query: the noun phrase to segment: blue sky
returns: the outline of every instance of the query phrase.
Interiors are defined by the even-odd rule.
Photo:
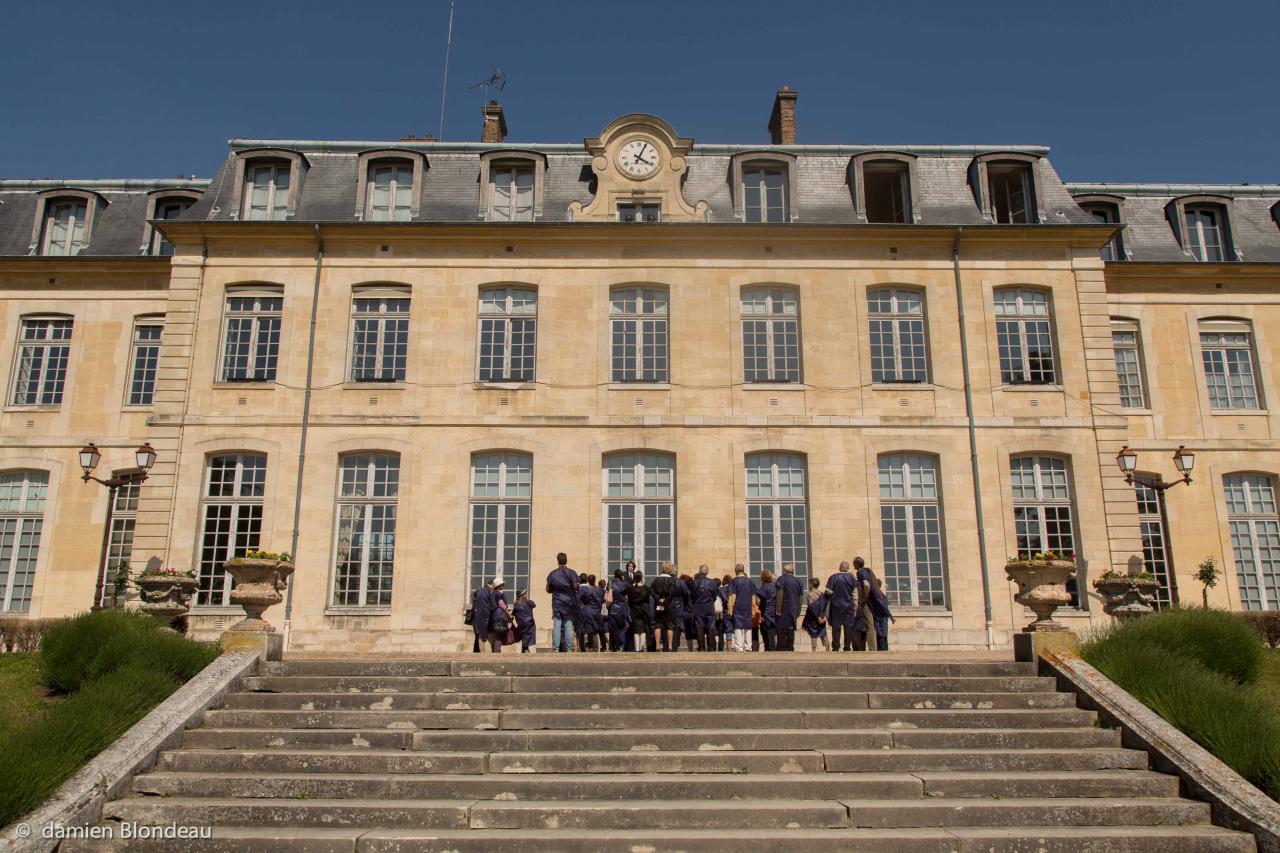
[[[579,141],[624,112],[653,112],[699,142],[764,142],[773,93],[783,83],[798,91],[798,138],[808,143],[1031,143],[1052,145],[1054,163],[1067,181],[1280,182],[1280,4],[1279,0],[999,2],[737,2],[457,0],[444,138],[478,139],[482,93],[467,88],[499,65],[510,78],[501,98],[515,142]],[[232,137],[394,139],[408,133],[437,133],[448,1],[300,2],[14,0],[0,14],[8,37],[0,59],[0,177],[156,177],[212,174]]]

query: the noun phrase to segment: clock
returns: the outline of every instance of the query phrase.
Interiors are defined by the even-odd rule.
[[[618,152],[616,160],[619,169],[623,174],[636,179],[646,178],[654,174],[658,170],[660,156],[657,147],[649,140],[642,138],[638,138],[629,141],[622,146]]]

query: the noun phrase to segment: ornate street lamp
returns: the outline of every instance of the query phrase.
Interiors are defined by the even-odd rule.
[[[100,558],[93,610],[101,610],[103,605],[113,512],[117,491],[121,486],[139,484],[145,481],[157,458],[156,450],[147,442],[135,450],[136,467],[118,472],[112,477],[105,479],[94,476],[92,472],[96,469],[101,459],[101,453],[94,443],[90,442],[79,451],[79,463],[83,470],[82,480],[86,482],[93,481],[108,488],[109,494]]]
[[[1131,485],[1136,482],[1158,492],[1162,492],[1180,483],[1191,484],[1191,476],[1195,463],[1195,453],[1180,445],[1173,455],[1173,462],[1181,478],[1167,483],[1161,479],[1148,480],[1140,478],[1135,474],[1137,463],[1137,453],[1126,445],[1116,454],[1116,462],[1127,483]]]

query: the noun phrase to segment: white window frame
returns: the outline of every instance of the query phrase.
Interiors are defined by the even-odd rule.
[[[1074,503],[1073,475],[1070,460],[1064,456],[1030,453],[1010,457],[1010,491],[1012,496],[1014,537],[1013,544],[1016,555],[1023,558],[1048,550],[1062,552],[1061,544],[1055,549],[1050,542],[1050,537],[1062,538],[1061,532],[1050,532],[1050,524],[1061,524],[1065,508],[1065,520],[1070,529],[1068,539],[1069,553],[1075,555],[1079,566],[1080,560],[1078,515]],[[1079,592],[1082,579],[1078,570],[1077,576],[1067,581],[1067,590],[1073,596],[1069,608],[1084,609],[1086,602]],[[1036,545],[1025,548],[1018,547],[1019,536],[1025,536],[1029,543],[1034,536]],[[1024,533],[1018,533],[1019,524],[1023,525]]]
[[[801,334],[799,294],[792,290],[765,287],[744,289],[740,296],[743,376],[745,384],[803,384],[803,342]],[[762,323],[763,329],[766,368],[763,376],[750,366],[752,359],[749,353],[748,327],[749,323]],[[785,363],[788,357],[786,352],[779,358],[777,348],[780,341],[785,350],[788,337],[795,337],[795,368],[792,372]]]
[[[790,189],[789,185],[790,171],[789,164],[782,161],[748,161],[742,165],[742,199],[743,221],[750,223],[773,224],[790,222]],[[771,174],[778,176],[780,182],[781,206],[773,205],[768,198],[767,176]],[[748,190],[752,176],[757,176],[758,204],[753,207],[748,201]],[[754,209],[755,218],[751,218]]]
[[[758,580],[763,569],[768,569],[776,576],[781,573],[781,566],[788,562],[795,563],[796,574],[806,586],[812,563],[811,532],[812,527],[807,498],[809,478],[805,456],[797,453],[767,451],[747,454],[744,461],[745,501],[746,506],[747,568],[751,577]],[[752,523],[767,522],[768,530],[762,525],[754,532]],[[764,478],[752,472],[769,472]],[[771,537],[771,544],[765,544],[764,536]],[[790,545],[784,545],[784,537],[792,540]],[[784,470],[790,475],[784,479],[781,475]],[[799,476],[797,489],[795,474],[798,470]],[[797,520],[803,529],[796,531]],[[784,526],[792,529],[784,533]]]
[[[89,227],[90,217],[89,200],[78,196],[50,198],[46,203],[41,244],[41,254],[45,256],[55,256],[62,257],[79,255],[88,245],[90,238]],[[68,208],[72,211],[66,220],[63,238],[55,242],[53,232],[59,211]]]
[[[39,563],[44,516],[48,495],[48,472],[36,470],[12,470],[0,472],[0,614],[29,612]]]
[[[1221,205],[1205,203],[1192,203],[1184,206],[1182,210],[1183,222],[1181,223],[1185,250],[1199,262],[1218,263],[1226,261],[1228,251],[1225,226],[1226,212]],[[1201,218],[1206,215],[1211,216],[1213,221],[1212,226],[1206,226]],[[1215,251],[1218,257],[1209,257],[1210,250]],[[1210,235],[1215,239],[1212,243],[1207,239]]]
[[[228,290],[224,302],[223,327],[219,356],[218,381],[236,383],[272,383],[276,380],[279,364],[279,345],[283,330],[283,294],[282,290]],[[230,335],[233,320],[247,321],[249,325],[247,351],[244,356],[243,371],[231,370],[228,361],[231,343]],[[252,300],[248,309],[232,310],[237,300]]]
[[[1140,326],[1136,321],[1113,319],[1111,323],[1114,359],[1117,376],[1121,408],[1143,410],[1149,408],[1148,385],[1145,374],[1145,364]]]
[[[488,217],[489,221],[508,222],[531,222],[535,219],[537,180],[537,168],[534,162],[525,160],[493,162],[489,167],[489,202]],[[498,180],[499,176],[509,176],[510,181],[505,198],[501,197]],[[527,199],[523,201],[519,182],[520,178],[527,175],[529,183],[527,189]]]
[[[872,372],[872,382],[878,384],[913,384],[924,385],[930,383],[927,315],[924,292],[911,288],[889,287],[875,287],[867,291],[870,361]],[[892,369],[891,373],[877,366],[877,346],[887,350]],[[915,324],[919,325],[918,333],[920,352],[918,357],[910,352],[911,338],[918,334],[911,328]],[[890,310],[883,314],[878,307],[887,301]],[[908,369],[905,365],[918,361],[920,366]],[[918,310],[910,311],[912,304]],[[882,343],[876,343],[878,335]],[[886,360],[882,353],[880,361]]]
[[[125,390],[125,407],[149,407],[153,404],[158,375],[158,364],[164,325],[164,317],[135,317],[132,331],[128,379]],[[154,333],[154,337],[143,337],[144,331],[148,336]]]
[[[994,160],[988,162],[986,166],[987,189],[990,201],[990,211],[991,221],[996,224],[1033,224],[1038,221],[1035,183],[1032,173],[1033,164],[1021,161],[1008,161]],[[1005,193],[1002,199],[997,192],[997,180],[1008,186],[1014,183],[1014,177],[1020,186],[1016,191],[1022,194],[1021,219],[1017,215],[1017,210],[1014,206],[1015,193]],[[1000,211],[1002,200],[1007,209],[1003,219]]]
[[[623,567],[632,558],[647,577],[655,577],[663,561],[677,562],[676,499],[676,460],[672,454],[643,451],[623,451],[605,455],[602,460],[602,559],[607,572]],[[614,529],[611,523],[613,515],[619,516],[617,555],[611,556]],[[631,556],[625,557],[624,537],[630,536]],[[624,529],[628,513],[631,524],[629,531]]]
[[[56,407],[61,405],[65,390],[70,364],[70,349],[74,334],[74,318],[63,315],[33,315],[20,318],[18,335],[10,384],[9,404],[16,406]],[[29,337],[28,334],[42,331],[41,337]],[[34,362],[36,367],[23,367]]]
[[[614,383],[648,383],[667,384],[670,377],[669,296],[666,290],[658,288],[626,287],[614,289],[610,294],[610,381]],[[632,365],[631,369],[626,368],[629,361]]]
[[[945,535],[939,464],[937,457],[926,454],[904,452],[881,454],[877,460],[885,592],[894,605],[920,609],[946,609],[948,605],[948,585]],[[898,532],[905,540],[906,578],[890,572],[891,556],[900,549],[891,537]],[[932,563],[919,547],[920,535],[936,537],[936,575],[931,571],[922,577],[922,569],[932,569]],[[921,580],[937,581],[937,589],[928,589],[930,601],[922,601]],[[905,531],[886,530],[886,524],[906,523]],[[894,580],[906,580],[904,598]]]
[[[268,465],[268,455],[254,452],[229,452],[209,455],[205,460],[199,526],[197,530],[194,557],[198,587],[195,600],[197,607],[231,607],[230,595],[234,581],[228,571],[217,571],[228,560],[260,547],[264,520]],[[226,541],[219,545],[210,545],[207,541],[211,519],[210,509],[228,509]],[[231,467],[230,494],[211,495],[215,462],[232,459]],[[250,470],[255,476],[245,477]],[[224,464],[218,470],[227,470]]]
[[[389,608],[392,602],[395,567],[395,553],[398,517],[398,492],[400,469],[399,454],[371,451],[344,454],[339,461],[334,537],[331,564],[329,608]],[[355,571],[348,576],[356,585],[354,599],[350,601],[352,590],[341,590],[341,567],[348,563]],[[352,534],[344,542],[343,527],[350,516]],[[359,554],[351,554],[358,536]],[[372,579],[378,580],[378,589],[369,589]],[[374,559],[376,549],[381,552],[381,559]],[[375,575],[370,574],[375,565],[379,569]],[[390,542],[375,548],[378,542]],[[342,559],[345,550],[348,560]]]
[[[390,158],[369,161],[367,173],[364,220],[371,222],[407,222],[412,220],[415,208],[414,162]],[[383,171],[389,171],[393,174],[386,189],[388,202],[385,207],[386,215],[379,215],[375,200],[378,191],[377,174]],[[400,180],[407,172],[407,181]]]
[[[105,566],[100,566],[100,576],[104,578],[103,606],[116,607],[120,599],[116,592],[118,568],[122,562],[126,568],[130,567],[141,485],[138,481],[124,483],[117,489]]]
[[[1259,364],[1252,327],[1247,322],[1228,321],[1202,321],[1198,327],[1198,339],[1202,355],[1201,362],[1210,408],[1214,411],[1259,411],[1265,408],[1260,377]],[[1243,380],[1246,376],[1238,370],[1243,366],[1248,368],[1247,387]]]
[[[410,291],[381,289],[355,290],[352,297],[349,340],[350,352],[347,368],[348,381],[355,383],[397,383],[405,381],[407,374],[409,335],[412,306]],[[374,370],[367,371],[357,368],[361,353],[371,349]],[[385,368],[388,358],[392,365],[390,371]],[[401,305],[404,310],[390,310]]]
[[[1160,482],[1160,475],[1144,473],[1136,475],[1134,484],[1145,570],[1151,573],[1160,584],[1155,593],[1155,609],[1164,609],[1178,604],[1175,584],[1176,575],[1174,568],[1163,495],[1162,491],[1147,484]]]
[[[994,291],[994,312],[996,320],[997,350],[1001,383],[1007,385],[1057,385],[1062,380],[1059,376],[1053,302],[1049,293],[1040,290],[1012,287],[1002,287]],[[1032,334],[1048,347],[1048,370],[1041,366],[1035,371],[1032,367],[1032,351],[1029,340]],[[1001,341],[1008,338],[1010,344],[1016,344],[1017,352],[1008,351],[1013,347]],[[1002,311],[1010,302],[1012,296],[1012,313]],[[1030,306],[1043,305],[1043,314]]]
[[[522,585],[527,589],[531,576],[533,455],[516,451],[490,451],[473,454],[470,464],[469,545],[467,595],[481,586],[488,583],[495,573],[503,578],[507,589],[513,592]],[[484,557],[478,563],[476,557],[477,537],[485,534],[484,529],[478,530],[478,522],[489,522],[489,518],[478,518],[478,509],[496,507],[494,518],[492,566]],[[477,462],[495,460],[497,475],[492,492],[478,493],[477,480]],[[527,489],[521,489],[521,477],[512,478],[513,471],[527,471]],[[508,537],[516,539],[514,556],[508,553]],[[526,538],[523,546],[518,542],[521,535]],[[487,465],[485,470],[493,470],[493,466]]]
[[[1223,477],[1224,496],[1228,517],[1229,533],[1236,570],[1241,609],[1248,611],[1280,609],[1280,515],[1277,510],[1275,477],[1259,472],[1237,472]],[[1275,569],[1270,575],[1263,569],[1268,563]]]
[[[476,367],[477,381],[483,383],[523,383],[536,381],[537,359],[537,328],[538,290],[526,287],[487,287],[480,291],[477,334]],[[523,340],[525,336],[533,337],[528,346],[532,363],[517,374],[513,368],[513,335],[515,322],[527,322],[531,324],[522,331],[522,352],[518,358],[525,359]],[[487,376],[484,366],[486,335],[492,335],[501,327],[502,345],[500,370],[495,373],[491,367]],[[495,306],[495,300],[485,296],[501,294],[501,306]],[[486,324],[493,324],[490,331],[486,333]]]
[[[291,190],[295,179],[292,160],[259,159],[246,162],[244,167],[243,204],[243,221],[283,221],[288,219],[291,208]],[[258,172],[269,169],[271,175],[265,184],[266,198],[266,205],[256,206],[254,202],[254,191],[257,186],[256,179]],[[279,185],[282,174],[287,182],[283,185]]]

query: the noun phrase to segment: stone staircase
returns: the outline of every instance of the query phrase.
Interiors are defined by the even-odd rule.
[[[1028,665],[1004,660],[943,660],[887,654],[803,655],[679,654],[476,656],[420,661],[295,660],[261,665],[260,671],[134,783],[132,796],[106,804],[103,821],[214,827],[214,837],[203,841],[67,841],[63,850],[146,849],[344,853],[667,851],[781,850],[954,851],[1254,851],[1253,837],[1212,826],[1208,805],[1180,798],[1177,778],[1149,771],[1146,754],[1122,748],[1120,738]]]

